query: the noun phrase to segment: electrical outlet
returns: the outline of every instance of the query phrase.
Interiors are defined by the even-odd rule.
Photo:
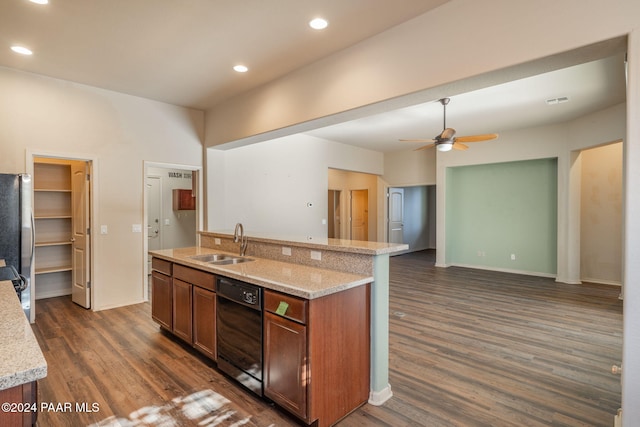
[[[286,256],[291,256],[292,252],[290,247],[282,247],[282,254]]]
[[[511,254],[510,259],[511,257],[512,262],[514,260],[516,260],[516,256],[515,254]]]
[[[319,251],[310,251],[310,253],[311,259],[319,261],[321,260],[321,252]]]
[[[221,239],[219,238],[214,238],[214,244],[217,245],[221,245]]]

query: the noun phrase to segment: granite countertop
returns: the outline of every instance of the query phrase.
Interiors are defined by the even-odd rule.
[[[191,256],[212,253],[223,253],[233,255],[238,255],[222,251],[203,247],[184,248],[149,251],[152,256],[210,272],[223,276],[244,281],[261,286],[265,288],[308,299],[313,299],[373,282],[373,276],[360,275],[330,270],[249,256],[253,261],[236,264],[222,265],[215,265],[191,259]]]
[[[327,238],[303,238],[296,236],[285,236],[251,232],[247,236],[250,241],[273,243],[280,245],[285,245],[289,244],[310,249],[323,250],[333,250],[341,252],[369,255],[375,255],[390,254],[400,252],[409,248],[408,244],[363,241]],[[217,231],[200,231],[200,235],[227,237],[235,235],[233,230],[221,230]]]
[[[34,334],[17,297],[12,283],[8,281],[0,281],[0,390],[4,390],[9,388],[27,383],[46,377],[47,373],[47,364]]]

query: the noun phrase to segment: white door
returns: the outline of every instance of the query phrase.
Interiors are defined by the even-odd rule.
[[[404,219],[403,215],[404,209],[404,203],[403,199],[404,195],[404,190],[401,188],[389,188],[388,207],[388,243],[403,243],[403,233]]]
[[[368,190],[351,190],[351,240],[368,241]]]
[[[161,180],[159,176],[153,176],[149,175],[146,180],[147,190],[147,215],[148,249],[149,251],[162,249],[160,226],[160,219],[162,214],[161,205]],[[147,255],[148,263],[148,272],[151,273],[151,256]]]
[[[74,162],[71,164],[72,182],[72,297],[73,302],[87,309],[91,307],[91,278],[90,259],[91,251],[89,226],[90,222],[90,162]]]

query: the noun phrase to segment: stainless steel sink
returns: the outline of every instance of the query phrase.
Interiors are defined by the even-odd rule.
[[[216,261],[214,261],[208,262],[211,264],[221,265],[236,264],[253,261],[253,259],[252,258],[240,257],[230,257]]]
[[[197,255],[189,257],[190,259],[211,264],[220,265],[237,264],[246,262],[253,261],[253,259],[244,257],[239,257],[231,255],[223,254],[211,253],[213,254],[207,254]]]

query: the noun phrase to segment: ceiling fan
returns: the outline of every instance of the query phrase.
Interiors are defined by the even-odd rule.
[[[478,135],[455,137],[455,129],[446,127],[446,108],[451,98],[443,98],[438,101],[443,105],[444,111],[443,131],[437,136],[432,139],[400,139],[400,141],[407,142],[426,142],[430,143],[415,150],[420,150],[435,147],[439,151],[450,151],[451,149],[462,150],[467,150],[468,146],[464,143],[478,142],[496,139],[499,135],[495,133]]]

